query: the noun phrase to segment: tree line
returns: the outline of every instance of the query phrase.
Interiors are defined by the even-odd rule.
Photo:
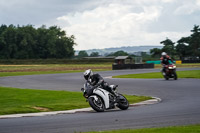
[[[99,52],[93,52],[89,55],[85,50],[81,50],[81,52],[80,50],[77,56],[77,58],[90,57],[96,57],[100,56]],[[129,56],[131,55],[126,52],[122,50],[118,51],[115,52],[111,53],[110,53],[106,55],[107,57],[110,56]]]
[[[74,42],[75,38],[73,35],[67,36],[65,31],[60,28],[56,26],[52,26],[48,28],[44,25],[36,29],[33,25],[20,26],[8,25],[10,26],[4,25],[0,25],[0,59],[36,59],[59,58],[59,59],[66,58],[70,58],[74,57],[75,52],[73,47],[77,44]],[[187,37],[183,37],[176,42],[173,42],[171,39],[167,38],[163,41],[159,42],[164,45],[162,49],[155,48],[150,50],[151,56],[153,58],[160,58],[160,56],[163,51],[167,53],[174,58],[179,58],[181,59],[185,57],[191,57],[195,58],[200,57],[200,27],[196,24],[192,30],[191,29],[192,34]],[[96,57],[100,56],[98,52],[92,52],[89,56],[86,51],[79,51],[77,58],[88,57],[88,56],[92,57]],[[113,53],[108,54],[107,56],[123,56],[130,55],[126,52],[122,51],[118,51]],[[141,56],[148,57],[149,59],[149,55],[143,52]],[[134,54],[129,56],[135,56]]]
[[[32,25],[20,26],[9,25],[9,26],[5,25],[1,25],[0,30],[0,59],[37,59],[58,58],[70,58],[74,56],[74,51],[75,53],[73,46],[76,45],[75,41],[75,37],[72,35],[68,37],[65,31],[61,30],[62,29],[56,26],[52,26],[48,28],[44,25],[38,28],[36,28]]]
[[[167,38],[163,41],[159,42],[163,45],[163,48],[159,49],[160,48],[155,48],[150,50],[150,55],[146,52],[141,52],[141,56],[146,59],[151,59],[160,58],[162,52],[165,52],[173,58],[176,59],[182,59],[185,57],[191,58],[194,59],[199,59],[200,57],[200,28],[198,25],[194,25],[193,29],[191,30],[192,34],[191,35],[187,37],[183,37],[176,42],[173,42],[171,39]],[[116,51],[118,52],[111,53],[106,56],[130,56],[134,57],[137,55],[130,54],[124,51]],[[88,55],[86,51],[81,51],[77,54],[79,58],[83,57],[87,57],[90,55]],[[89,56],[93,57],[95,57],[99,56],[98,52],[94,52]]]
[[[152,57],[160,57],[161,53],[163,52],[167,52],[172,58],[176,58],[183,59],[185,57],[187,57],[195,59],[199,59],[200,57],[200,27],[197,25],[195,25],[191,31],[192,33],[191,35],[187,37],[183,37],[176,42],[174,42],[170,39],[166,38],[166,40],[159,42],[164,45],[162,49],[155,48],[150,50]]]

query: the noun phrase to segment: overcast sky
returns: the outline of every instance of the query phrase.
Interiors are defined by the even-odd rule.
[[[20,26],[30,24],[34,25],[35,27],[39,27],[43,24],[49,26],[57,25],[67,32],[68,35],[74,35],[76,38],[75,42],[77,43],[76,50],[81,50],[97,48],[104,48],[126,46],[158,45],[159,47],[161,41],[165,40],[167,37],[175,42],[182,37],[191,35],[190,31],[194,25],[200,25],[200,0],[0,0],[0,24],[4,24],[9,25],[9,24],[20,25]]]

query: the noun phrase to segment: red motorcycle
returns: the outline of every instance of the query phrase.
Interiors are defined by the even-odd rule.
[[[176,72],[176,65],[174,64],[171,64],[163,66],[165,67],[165,70],[163,74],[164,78],[167,80],[170,78],[174,78],[174,80],[177,80],[178,78]]]

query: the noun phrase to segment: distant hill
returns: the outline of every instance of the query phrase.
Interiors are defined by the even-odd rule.
[[[115,47],[111,48],[99,49],[95,49],[85,50],[89,55],[93,52],[97,52],[101,55],[105,55],[111,53],[122,50],[123,51],[124,51],[130,54],[136,54],[140,52],[150,52],[150,49],[156,48],[160,48],[160,49],[164,46],[129,46],[125,47]],[[77,55],[79,51],[76,51],[76,53]]]

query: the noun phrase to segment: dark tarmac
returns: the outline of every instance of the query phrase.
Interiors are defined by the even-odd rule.
[[[37,133],[41,132],[50,133],[70,133],[88,131],[96,131],[116,129],[123,129],[130,128],[134,129],[139,128],[160,127],[180,125],[200,124],[200,79],[181,79],[175,80],[171,79],[167,81],[163,79],[117,79],[105,78],[105,81],[111,84],[119,84],[119,92],[125,94],[141,95],[158,97],[162,99],[160,103],[152,105],[148,105],[135,107],[131,107],[127,110],[123,111],[119,110],[115,111],[107,111],[102,113],[90,112],[86,112],[71,114],[62,114],[50,116],[34,117],[11,118],[7,119],[0,119],[0,133]],[[0,86],[7,86],[21,88],[41,89],[52,90],[59,90],[80,91],[80,89],[83,85],[84,81],[82,73],[71,73],[67,74],[60,74],[38,75],[25,76],[7,77],[0,77]],[[161,71],[158,69],[138,69],[136,70],[127,70],[113,71],[99,72],[103,77],[107,77],[116,75],[136,73],[143,73]],[[200,68],[181,68],[180,70],[187,70],[200,69]]]

